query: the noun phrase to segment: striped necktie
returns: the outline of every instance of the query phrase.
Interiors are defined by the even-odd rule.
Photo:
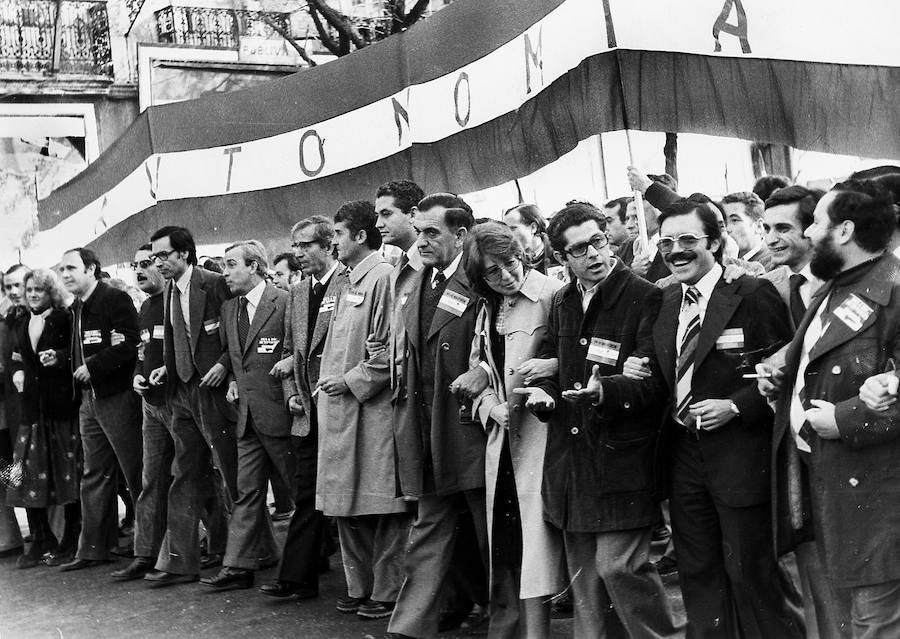
[[[693,426],[694,421],[689,412],[689,407],[692,402],[692,395],[691,388],[695,354],[701,328],[699,301],[699,292],[693,285],[685,291],[682,308],[679,320],[680,325],[686,326],[682,339],[676,369],[676,408],[674,417],[680,423],[689,427]]]

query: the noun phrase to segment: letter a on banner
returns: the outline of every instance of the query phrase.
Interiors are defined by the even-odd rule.
[[[722,52],[722,47],[720,41],[720,34],[723,32],[738,37],[744,54],[752,53],[748,38],[748,27],[746,13],[742,4],[741,0],[725,0],[724,5],[720,14],[714,24],[712,31],[715,42],[714,52]],[[728,23],[727,20],[733,8],[736,10],[737,24],[735,25]]]
[[[532,93],[532,66],[536,70],[539,80],[539,86],[543,87],[542,33],[543,25],[541,25],[537,32],[537,46],[533,47],[529,33],[524,34],[525,59],[526,77],[526,94]]]

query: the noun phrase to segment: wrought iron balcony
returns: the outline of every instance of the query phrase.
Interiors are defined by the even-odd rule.
[[[113,72],[110,48],[110,38],[106,3],[98,0],[0,0],[0,74],[78,75],[111,77]]]
[[[280,39],[285,35],[290,36],[290,14],[285,12],[268,12],[215,8],[169,6],[155,12],[159,42],[233,49],[239,48],[241,38],[248,37],[270,39]]]

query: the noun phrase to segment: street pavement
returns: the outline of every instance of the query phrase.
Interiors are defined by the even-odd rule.
[[[337,612],[334,607],[337,598],[346,594],[339,555],[331,557],[331,570],[322,577],[319,598],[314,600],[281,600],[262,596],[256,589],[220,592],[196,583],[157,588],[142,580],[123,583],[112,582],[108,576],[111,571],[126,565],[125,559],[101,567],[66,573],[46,566],[25,570],[15,569],[15,558],[0,559],[0,639],[38,638],[85,639],[169,637],[251,637],[255,638],[296,637],[307,639],[380,639],[386,635],[387,619],[370,621]],[[553,619],[551,639],[571,637],[571,619]],[[666,577],[666,587],[678,614],[683,614],[680,592],[674,577]],[[257,586],[274,577],[275,568],[257,573]],[[280,541],[285,532],[287,522],[278,522],[275,529]],[[445,633],[441,638],[462,639],[472,635]]]

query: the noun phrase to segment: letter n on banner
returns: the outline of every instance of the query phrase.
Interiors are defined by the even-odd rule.
[[[713,26],[712,31],[715,42],[714,51],[721,52],[722,48],[720,41],[720,34],[723,32],[738,37],[741,45],[742,53],[747,54],[752,53],[748,38],[748,26],[746,13],[742,4],[741,0],[725,0],[724,5],[718,17]],[[728,23],[727,20],[733,8],[736,10],[737,24],[735,25]]]
[[[533,47],[530,35],[526,32],[524,35],[525,59],[526,77],[526,94],[530,94],[533,90],[532,81],[532,68],[533,66],[538,77],[538,86],[543,88],[543,70],[542,47],[542,24],[537,31],[537,46]]]
[[[403,123],[405,122],[407,131],[409,128],[409,117],[407,109],[393,96],[391,100],[395,123],[398,134],[398,146],[402,147],[404,130]]]

